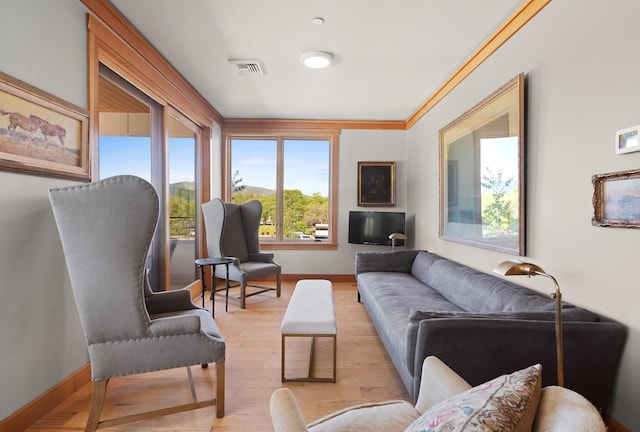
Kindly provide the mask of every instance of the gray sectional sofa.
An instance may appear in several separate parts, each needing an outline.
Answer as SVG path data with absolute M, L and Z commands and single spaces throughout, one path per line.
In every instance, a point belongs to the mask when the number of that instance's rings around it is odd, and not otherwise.
M 502 278 L 481 272 L 456 262 L 425 251 L 403 250 L 391 252 L 360 252 L 356 254 L 356 275 L 359 301 L 363 303 L 408 391 L 415 400 L 420 386 L 421 369 L 424 359 L 431 354 L 438 357 L 474 386 L 498 376 L 538 363 L 543 365 L 543 386 L 555 384 L 557 375 L 554 315 L 554 302 L 549 295 L 532 290 Z M 583 395 L 605 415 L 611 397 L 626 336 L 626 328 L 619 323 L 587 310 L 563 302 L 563 321 L 565 386 Z

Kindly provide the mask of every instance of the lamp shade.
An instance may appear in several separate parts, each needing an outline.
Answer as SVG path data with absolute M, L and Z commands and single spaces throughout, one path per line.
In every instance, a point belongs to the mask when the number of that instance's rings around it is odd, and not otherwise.
M 519 275 L 523 275 L 530 276 L 546 274 L 546 272 L 540 267 L 534 264 L 520 261 L 518 260 L 508 260 L 499 264 L 495 267 L 493 271 L 498 274 L 505 276 Z
M 405 240 L 409 238 L 403 233 L 395 232 L 394 232 L 388 236 L 389 239 L 394 240 Z

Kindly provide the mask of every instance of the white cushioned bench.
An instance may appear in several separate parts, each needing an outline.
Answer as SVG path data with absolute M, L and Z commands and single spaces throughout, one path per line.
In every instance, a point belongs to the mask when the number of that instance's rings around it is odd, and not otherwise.
M 333 298 L 332 283 L 327 280 L 309 280 L 298 281 L 285 312 L 281 326 L 282 341 L 281 362 L 282 382 L 293 381 L 316 382 L 336 382 L 336 340 L 337 330 Z M 293 378 L 285 378 L 285 337 L 313 337 L 309 363 L 309 372 L 307 377 Z M 314 377 L 312 372 L 313 362 L 314 343 L 316 337 L 333 337 L 333 376 L 328 378 Z

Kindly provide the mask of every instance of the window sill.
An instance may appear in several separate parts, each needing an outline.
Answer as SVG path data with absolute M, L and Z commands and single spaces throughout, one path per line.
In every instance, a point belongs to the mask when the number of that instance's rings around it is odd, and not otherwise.
M 337 250 L 337 243 L 325 242 L 299 241 L 293 242 L 261 242 L 260 244 L 261 250 Z

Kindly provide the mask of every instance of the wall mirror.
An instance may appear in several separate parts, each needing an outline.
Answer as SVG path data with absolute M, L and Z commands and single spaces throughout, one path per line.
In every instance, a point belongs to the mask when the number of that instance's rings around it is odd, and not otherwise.
M 517 255 L 525 255 L 525 236 L 524 103 L 524 75 L 522 73 L 439 131 L 440 151 L 440 238 L 447 240 Z

